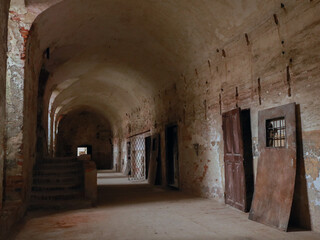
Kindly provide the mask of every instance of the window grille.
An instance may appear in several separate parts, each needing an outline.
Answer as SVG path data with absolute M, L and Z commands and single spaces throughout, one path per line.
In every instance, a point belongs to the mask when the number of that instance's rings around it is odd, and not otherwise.
M 131 138 L 130 156 L 131 164 L 131 171 L 129 174 L 129 180 L 134 181 L 140 181 L 145 180 L 145 173 L 146 175 L 145 166 L 145 139 L 143 135 L 142 136 L 138 136 Z
M 285 147 L 286 141 L 286 125 L 285 118 L 283 117 L 279 118 L 267 120 L 266 121 L 266 143 L 267 147 L 279 148 L 284 147 Z

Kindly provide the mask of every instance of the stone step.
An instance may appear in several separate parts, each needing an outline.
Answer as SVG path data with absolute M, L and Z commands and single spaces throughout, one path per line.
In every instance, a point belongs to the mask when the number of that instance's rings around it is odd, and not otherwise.
M 34 171 L 34 175 L 61 175 L 70 174 L 79 175 L 83 175 L 83 171 L 82 168 L 78 167 L 74 168 L 68 168 L 50 169 L 35 169 Z
M 30 209 L 34 209 L 53 208 L 57 209 L 62 208 L 69 208 L 75 205 L 75 201 L 84 199 L 84 175 L 83 164 L 74 157 L 69 157 L 67 158 L 47 158 L 40 162 L 34 167 L 33 174 L 33 181 L 31 194 Z M 91 207 L 91 202 L 84 202 L 87 207 Z
M 75 189 L 79 189 L 82 187 L 80 181 L 73 183 L 37 183 L 36 183 L 32 185 L 32 191 L 44 191 L 48 190 L 52 191 L 53 190 L 64 190 Z
M 69 183 L 82 182 L 83 178 L 83 176 L 81 175 L 76 175 L 63 174 L 59 175 L 48 175 L 50 176 L 44 175 L 37 175 L 33 177 L 33 183 L 58 183 Z
M 43 191 L 32 191 L 31 194 L 31 200 L 62 200 L 75 199 L 83 197 L 84 193 L 82 189 L 77 189 L 79 190 L 55 190 L 49 191 L 51 190 Z
M 91 201 L 82 199 L 74 199 L 72 200 L 57 200 L 53 201 L 43 200 L 36 200 L 30 201 L 29 208 L 29 210 L 50 209 L 59 210 L 69 209 L 68 210 L 78 209 L 89 208 L 93 207 Z
M 61 162 L 71 162 L 78 161 L 76 157 L 58 157 L 54 158 L 44 158 L 42 162 L 45 163 Z
M 41 163 L 34 166 L 34 169 L 49 169 L 68 168 L 81 167 L 83 166 L 81 162 L 53 162 L 51 163 Z

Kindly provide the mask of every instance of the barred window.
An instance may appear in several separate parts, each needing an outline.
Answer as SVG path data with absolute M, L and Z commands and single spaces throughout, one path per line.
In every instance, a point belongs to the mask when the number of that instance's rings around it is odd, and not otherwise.
M 267 147 L 271 147 L 278 148 L 285 147 L 286 141 L 286 125 L 285 118 L 283 117 L 279 118 L 266 120 L 266 143 Z

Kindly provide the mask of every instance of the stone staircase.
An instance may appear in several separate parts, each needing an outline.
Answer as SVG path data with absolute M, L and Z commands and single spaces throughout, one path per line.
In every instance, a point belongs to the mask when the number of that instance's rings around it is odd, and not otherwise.
M 91 207 L 91 202 L 84 199 L 84 171 L 82 162 L 77 160 L 76 158 L 48 158 L 34 166 L 33 175 L 33 180 L 30 201 L 29 209 L 33 210 L 36 209 L 63 209 Z

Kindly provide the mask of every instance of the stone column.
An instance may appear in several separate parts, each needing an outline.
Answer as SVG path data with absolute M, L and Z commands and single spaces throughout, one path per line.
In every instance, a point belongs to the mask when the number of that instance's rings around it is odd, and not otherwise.
M 15 7 L 10 7 L 8 23 L 8 49 L 6 85 L 6 138 L 5 169 L 5 201 L 13 201 L 22 200 L 24 195 L 23 182 L 23 173 L 22 169 L 24 160 L 23 155 L 23 118 L 24 96 L 24 70 L 26 53 L 25 52 L 27 39 L 30 27 L 21 20 L 26 12 L 23 1 L 15 1 L 13 0 L 11 4 Z

